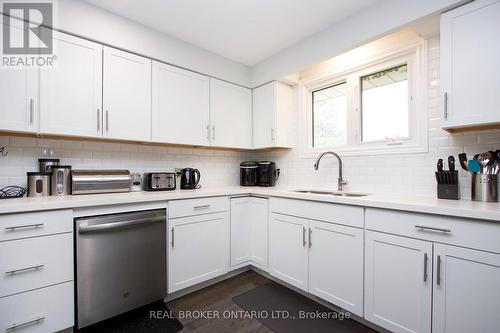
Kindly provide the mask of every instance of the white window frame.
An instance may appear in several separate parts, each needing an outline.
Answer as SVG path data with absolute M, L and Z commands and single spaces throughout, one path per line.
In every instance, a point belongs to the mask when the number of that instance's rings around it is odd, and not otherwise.
M 299 96 L 299 141 L 300 157 L 309 158 L 315 156 L 324 151 L 332 150 L 343 156 L 353 156 L 391 154 L 422 153 L 428 152 L 428 130 L 426 41 L 420 38 L 412 42 L 385 52 L 379 50 L 377 55 L 369 55 L 357 63 L 346 66 L 340 70 L 328 73 L 322 77 L 302 78 L 298 86 Z M 360 77 L 398 66 L 407 63 L 408 69 L 409 119 L 409 138 L 395 138 L 391 140 L 372 142 L 361 142 L 362 131 L 361 110 L 361 90 Z M 312 147 L 313 136 L 312 109 L 312 93 L 317 90 L 337 84 L 343 82 L 347 82 L 347 144 L 329 147 L 316 148 Z

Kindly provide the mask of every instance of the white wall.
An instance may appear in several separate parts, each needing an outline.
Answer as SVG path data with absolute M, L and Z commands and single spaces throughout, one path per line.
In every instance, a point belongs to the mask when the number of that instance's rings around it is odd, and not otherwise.
M 477 132 L 471 132 L 460 134 L 450 134 L 441 129 L 442 118 L 439 77 L 439 38 L 435 37 L 428 40 L 428 86 L 428 101 L 429 153 L 366 156 L 344 157 L 344 178 L 350 183 L 344 189 L 374 193 L 392 193 L 423 196 L 436 196 L 436 184 L 434 175 L 437 159 L 442 157 L 446 162 L 448 155 L 454 155 L 458 162 L 457 154 L 465 151 L 470 159 L 474 154 L 490 150 L 500 149 L 500 130 Z M 278 185 L 283 187 L 304 188 L 321 188 L 336 189 L 337 185 L 338 169 L 336 158 L 326 158 L 321 162 L 320 169 L 316 172 L 313 167 L 315 158 L 305 158 L 300 156 L 297 149 L 286 151 L 256 154 L 253 158 L 275 160 L 282 171 Z M 463 198 L 470 198 L 470 174 L 461 169 L 456 162 L 460 175 L 460 185 Z M 299 109 L 295 115 L 296 147 L 299 140 L 306 140 L 299 137 L 297 125 L 298 119 L 298 112 L 305 112 Z
M 57 20 L 57 29 L 88 38 L 163 61 L 172 64 L 245 86 L 250 86 L 250 68 L 178 39 L 169 36 L 96 7 L 80 0 L 56 0 Z
M 369 7 L 336 23 L 327 29 L 304 39 L 256 65 L 252 69 L 252 86 L 257 86 L 267 82 L 287 76 L 309 66 L 340 54 L 356 47 L 374 40 L 389 32 L 398 30 L 414 21 L 443 10 L 464 1 L 458 0 L 385 0 Z

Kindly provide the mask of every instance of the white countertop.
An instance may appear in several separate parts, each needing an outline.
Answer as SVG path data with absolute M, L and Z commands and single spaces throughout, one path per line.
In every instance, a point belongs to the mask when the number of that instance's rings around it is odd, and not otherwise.
M 500 222 L 500 203 L 490 203 L 476 202 L 469 200 L 445 200 L 432 197 L 417 197 L 400 195 L 380 194 L 373 194 L 362 197 L 340 197 L 325 195 L 298 193 L 292 191 L 295 189 L 248 187 L 227 187 L 223 188 L 205 188 L 194 190 L 183 190 L 156 192 L 134 192 L 110 194 L 82 195 L 55 197 L 9 199 L 0 200 L 0 214 L 17 213 L 35 211 L 103 206 L 121 204 L 139 203 L 219 196 L 236 196 L 249 194 L 270 197 L 281 197 L 370 207 L 452 216 Z

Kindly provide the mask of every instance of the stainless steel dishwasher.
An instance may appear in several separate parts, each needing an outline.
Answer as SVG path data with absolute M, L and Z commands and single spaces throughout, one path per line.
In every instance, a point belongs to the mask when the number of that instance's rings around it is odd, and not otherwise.
M 75 219 L 76 237 L 76 264 L 77 327 L 81 328 L 144 305 L 163 299 L 167 295 L 166 252 L 166 209 L 143 211 L 79 218 Z

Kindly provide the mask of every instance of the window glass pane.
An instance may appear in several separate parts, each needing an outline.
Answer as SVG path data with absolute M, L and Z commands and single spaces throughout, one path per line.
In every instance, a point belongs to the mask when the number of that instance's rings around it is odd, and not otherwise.
M 346 144 L 347 138 L 346 134 L 347 128 L 347 122 L 346 120 L 347 114 L 346 82 L 312 92 L 313 122 L 313 147 L 318 148 L 325 147 L 329 147 Z
M 409 135 L 408 81 L 407 64 L 392 68 L 365 76 L 361 78 L 362 92 L 362 142 L 386 140 L 386 138 L 407 138 Z

